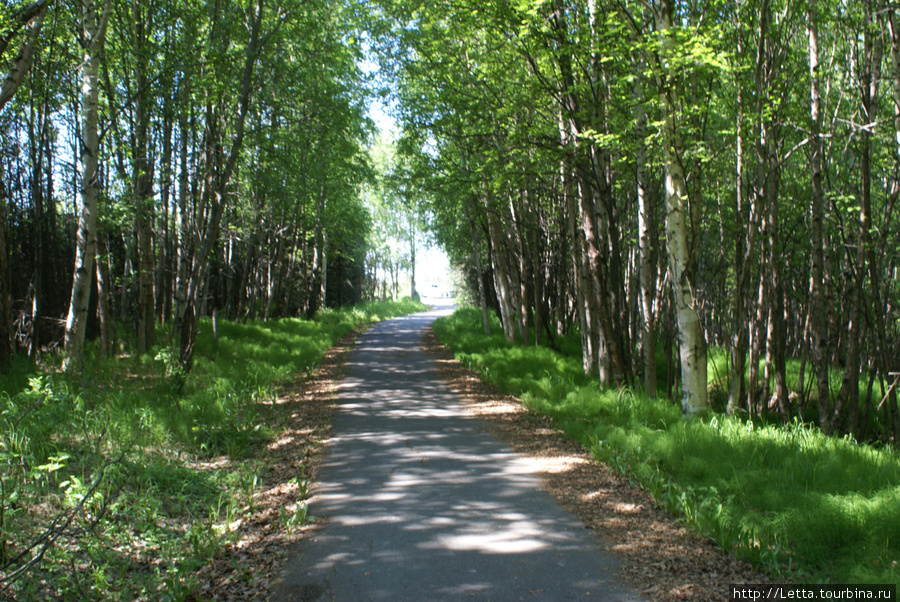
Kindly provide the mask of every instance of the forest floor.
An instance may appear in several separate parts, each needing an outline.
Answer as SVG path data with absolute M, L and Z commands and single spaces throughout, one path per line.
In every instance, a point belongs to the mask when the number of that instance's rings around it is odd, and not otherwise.
M 747 563 L 728 556 L 712 543 L 684 528 L 676 518 L 656 506 L 652 498 L 623 477 L 616 474 L 552 426 L 548 419 L 531 414 L 518 400 L 485 383 L 461 364 L 437 341 L 430 327 L 422 342 L 451 388 L 461 396 L 470 412 L 483 421 L 487 429 L 516 451 L 540 462 L 544 487 L 562 506 L 578 518 L 620 561 L 620 578 L 652 600 L 728 600 L 728 584 L 771 582 Z M 343 358 L 356 339 L 356 332 L 333 347 L 312 377 L 286 389 L 270 410 L 270 423 L 282 436 L 259 453 L 267 468 L 249 514 L 236 528 L 239 535 L 198 574 L 197 599 L 238 600 L 265 600 L 293 548 L 316 529 L 315 521 L 286 533 L 282 510 L 303 503 L 304 480 L 314 485 L 330 431 L 335 385 L 340 376 Z

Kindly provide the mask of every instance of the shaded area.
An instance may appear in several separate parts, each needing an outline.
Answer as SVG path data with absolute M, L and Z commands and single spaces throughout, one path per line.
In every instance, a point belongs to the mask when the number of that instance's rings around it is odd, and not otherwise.
M 347 375 L 340 385 L 330 455 L 323 468 L 311 512 L 327 521 L 314 539 L 303 544 L 300 555 L 289 565 L 286 579 L 274 590 L 274 600 L 309 599 L 447 599 L 465 597 L 502 600 L 526 597 L 564 599 L 601 597 L 606 600 L 638 600 L 614 580 L 615 562 L 577 521 L 558 507 L 540 487 L 533 463 L 515 454 L 482 429 L 479 421 L 468 416 L 438 374 L 433 358 L 423 354 L 419 342 L 423 331 L 444 309 L 381 323 L 364 334 L 345 364 Z
M 617 576 L 649 599 L 662 602 L 686 600 L 728 601 L 728 583 L 772 583 L 771 579 L 755 570 L 747 563 L 725 553 L 708 539 L 686 529 L 683 523 L 654 502 L 653 498 L 627 477 L 617 474 L 581 446 L 554 427 L 550 418 L 529 412 L 517 398 L 505 394 L 493 385 L 485 382 L 454 358 L 452 353 L 441 345 L 430 327 L 422 343 L 436 361 L 442 377 L 463 400 L 468 411 L 477 416 L 488 431 L 519 453 L 534 459 L 542 468 L 540 475 L 544 488 L 564 508 L 577 517 L 621 562 Z

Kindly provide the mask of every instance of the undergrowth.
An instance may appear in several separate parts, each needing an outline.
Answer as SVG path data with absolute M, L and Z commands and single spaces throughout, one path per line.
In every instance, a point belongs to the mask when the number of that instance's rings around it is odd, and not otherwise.
M 507 343 L 501 335 L 484 336 L 479 312 L 463 309 L 435 323 L 436 334 L 461 361 L 510 394 L 519 396 L 530 410 L 550 416 L 559 427 L 611 467 L 645 488 L 657 501 L 697 531 L 718 543 L 728 552 L 748 560 L 774 576 L 810 582 L 855 583 L 900 583 L 900 459 L 894 449 L 859 444 L 849 438 L 827 437 L 816 428 L 798 421 L 785 425 L 762 424 L 713 413 L 701 419 L 684 421 L 677 405 L 662 399 L 652 399 L 637 390 L 604 390 L 581 373 L 581 356 Z
M 285 319 L 266 322 L 220 323 L 216 340 L 209 322 L 201 322 L 193 370 L 185 379 L 173 348 L 161 346 L 146 354 L 100 359 L 94 346 L 88 344 L 82 373 L 70 376 L 57 371 L 58 357 L 48 356 L 40 366 L 17 358 L 9 375 L 0 380 L 0 599 L 157 600 L 187 600 L 198 587 L 193 573 L 235 536 L 232 525 L 254 511 L 254 498 L 267 468 L 257 451 L 276 435 L 269 409 L 280 385 L 308 375 L 335 341 L 366 323 L 421 310 L 425 307 L 408 299 L 402 302 L 375 302 L 344 310 L 324 310 L 315 320 Z M 281 516 L 281 527 L 289 531 L 307 520 L 304 506 Z M 305 487 L 306 479 L 302 468 L 297 480 Z M 161 328 L 160 341 L 168 334 Z

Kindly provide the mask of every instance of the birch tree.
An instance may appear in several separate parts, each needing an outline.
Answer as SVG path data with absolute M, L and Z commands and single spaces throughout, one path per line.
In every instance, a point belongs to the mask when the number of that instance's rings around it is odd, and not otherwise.
M 697 242 L 691 239 L 691 214 L 682 158 L 682 143 L 678 129 L 679 79 L 671 65 L 676 52 L 676 39 L 673 23 L 674 4 L 669 0 L 655 0 L 653 7 L 656 26 L 660 36 L 659 46 L 660 50 L 657 79 L 662 120 L 660 135 L 665 173 L 666 217 L 665 222 L 668 264 L 678 330 L 682 382 L 681 408 L 684 415 L 694 415 L 708 408 L 706 345 L 705 335 L 699 317 L 695 277 L 697 269 L 695 246 Z
M 830 413 L 830 390 L 828 376 L 829 367 L 827 350 L 828 338 L 827 310 L 825 304 L 824 257 L 824 231 L 825 207 L 823 180 L 823 146 L 821 138 L 822 123 L 819 45 L 819 21 L 818 0 L 809 0 L 807 12 L 808 58 L 810 77 L 810 147 L 811 215 L 810 240 L 811 244 L 810 299 L 811 351 L 817 375 L 819 424 L 827 428 L 826 420 Z
M 88 313 L 88 308 L 97 244 L 97 226 L 98 198 L 101 185 L 99 163 L 100 144 L 99 123 L 100 59 L 109 20 L 111 0 L 105 0 L 101 8 L 96 0 L 84 0 L 82 7 L 82 18 L 80 44 L 83 50 L 82 81 L 81 191 L 80 198 L 80 211 L 76 236 L 76 250 L 73 282 L 68 314 L 66 320 L 64 369 L 69 370 L 79 367 L 82 356 Z

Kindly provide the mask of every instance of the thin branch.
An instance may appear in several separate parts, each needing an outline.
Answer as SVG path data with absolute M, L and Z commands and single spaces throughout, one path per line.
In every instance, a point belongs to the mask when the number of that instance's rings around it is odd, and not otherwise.
M 0 582 L 5 584 L 0 590 L 2 592 L 9 588 L 16 579 L 41 561 L 49 548 L 61 537 L 65 535 L 76 535 L 84 532 L 85 530 L 67 531 L 69 526 L 101 484 L 108 468 L 121 462 L 125 454 L 124 450 L 117 459 L 107 461 L 101 468 L 95 480 L 79 502 L 72 508 L 59 513 L 55 516 L 49 527 L 18 555 L 0 567 L 0 571 L 5 571 L 8 567 L 20 563 L 34 548 L 39 548 L 38 552 L 26 562 L 13 571 L 0 577 Z M 95 517 L 89 522 L 91 530 L 97 525 L 105 512 L 108 504 L 104 503 Z

